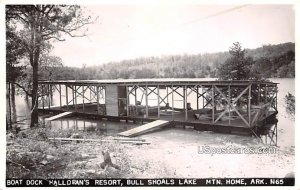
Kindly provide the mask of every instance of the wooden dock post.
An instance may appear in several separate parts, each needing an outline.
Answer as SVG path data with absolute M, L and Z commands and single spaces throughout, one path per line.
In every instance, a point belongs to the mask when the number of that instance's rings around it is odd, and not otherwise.
M 275 99 L 276 97 L 276 102 L 275 107 L 276 111 L 278 111 L 277 104 L 278 104 L 277 93 L 278 92 L 277 88 L 277 86 L 275 90 L 276 90 L 275 94 L 276 92 Z M 276 142 L 277 142 L 277 141 L 276 140 Z
M 129 117 L 129 91 L 128 93 L 129 89 L 127 85 L 126 87 L 126 105 L 127 117 Z
M 67 110 L 69 110 L 68 103 L 68 88 L 66 83 L 65 85 L 66 99 L 66 104 Z
M 50 110 L 51 103 L 50 102 L 50 84 L 48 84 L 48 109 Z
M 228 95 L 229 97 L 228 96 L 229 100 L 228 113 L 229 111 L 228 115 L 229 113 L 229 120 L 228 118 L 229 124 L 230 126 L 231 124 L 231 89 L 229 84 L 228 91 Z
M 74 85 L 72 88 L 72 100 L 74 108 L 75 108 L 75 100 L 74 87 L 76 88 Z M 75 110 L 76 112 L 76 109 Z
M 51 102 L 50 100 L 50 106 L 53 106 L 53 95 L 52 90 L 53 88 L 51 84 L 50 85 L 50 98 Z
M 257 101 L 258 105 L 260 102 L 260 84 L 258 84 L 257 87 L 258 88 L 257 91 L 258 95 L 257 93 Z
M 203 94 L 202 99 L 202 109 L 206 108 L 205 107 L 205 101 L 204 94 L 205 92 L 203 88 L 205 87 L 201 86 L 201 93 Z M 204 92 L 203 93 L 203 91 L 204 91 Z
M 188 112 L 187 107 L 187 87 L 185 84 L 184 89 L 184 102 L 185 116 L 185 121 L 187 121 L 188 117 L 187 110 Z
M 252 86 L 250 83 L 248 93 L 248 117 L 250 128 L 251 126 L 251 86 Z
M 137 89 L 134 85 L 134 90 L 135 94 L 134 92 L 135 100 L 135 105 L 137 105 Z
M 88 86 L 88 88 L 90 92 L 90 104 L 92 101 L 92 89 L 91 91 L 92 86 Z
M 148 85 L 146 85 L 145 93 L 146 97 L 145 95 L 146 107 L 146 118 L 148 118 L 148 113 L 149 115 L 148 110 Z
M 97 113 L 99 116 L 99 86 L 97 86 L 96 89 L 97 97 L 96 95 L 97 99 Z
M 166 86 L 167 99 L 167 104 L 169 104 L 169 99 L 168 86 Z
M 173 83 L 171 89 L 172 87 L 172 119 L 174 122 L 174 94 Z
M 185 86 L 182 87 L 183 91 L 183 97 L 182 95 L 183 101 L 183 108 L 185 111 L 186 106 L 185 101 L 185 94 L 186 96 L 185 90 Z
M 85 97 L 84 96 L 85 90 L 83 85 L 82 88 L 82 95 L 83 109 L 83 113 L 85 113 L 85 103 L 84 99 Z
M 158 106 L 157 110 L 158 108 L 158 113 L 157 117 L 159 120 L 160 116 L 160 100 L 159 89 L 159 85 L 157 85 L 157 96 Z
M 44 94 L 44 85 L 42 85 L 42 90 L 41 88 L 42 94 L 42 107 L 44 111 L 44 103 L 45 99 Z
M 214 125 L 215 121 L 215 102 L 214 98 L 215 94 L 215 87 L 216 86 L 212 85 L 212 122 Z
M 78 90 L 76 85 L 75 84 L 74 89 L 74 95 L 75 101 L 74 99 L 75 103 L 74 105 L 75 111 L 77 111 L 77 89 L 78 91 L 80 87 L 79 85 Z
M 61 84 L 59 84 L 59 96 L 60 100 L 59 98 L 60 103 L 60 107 L 62 111 L 62 103 L 61 96 L 62 98 L 61 89 Z
M 198 92 L 196 92 L 197 106 L 197 110 L 199 110 L 199 87 L 197 85 L 196 91 Z
M 265 88 L 264 97 L 264 102 L 266 105 L 267 101 L 267 84 L 265 84 Z

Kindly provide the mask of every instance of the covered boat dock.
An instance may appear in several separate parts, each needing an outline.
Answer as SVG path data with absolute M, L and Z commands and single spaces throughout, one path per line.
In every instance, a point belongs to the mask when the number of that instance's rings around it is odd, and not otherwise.
M 75 80 L 53 81 L 39 81 L 39 90 L 41 95 L 39 99 L 39 111 L 56 113 L 71 112 L 77 116 L 115 121 L 151 122 L 157 120 L 162 120 L 169 121 L 171 126 L 191 126 L 198 130 L 231 133 L 244 133 L 252 134 L 260 128 L 268 124 L 276 123 L 277 107 L 277 83 L 265 81 L 253 81 L 249 80 L 237 81 L 207 80 L 194 78 L 186 79 L 129 79 L 107 80 Z M 57 105 L 53 103 L 55 98 L 59 99 Z M 55 93 L 59 95 L 54 96 Z

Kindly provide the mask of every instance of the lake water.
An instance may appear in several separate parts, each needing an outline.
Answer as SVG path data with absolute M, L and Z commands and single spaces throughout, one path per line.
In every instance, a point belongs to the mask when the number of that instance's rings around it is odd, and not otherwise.
M 278 132 L 277 141 L 277 145 L 280 147 L 289 147 L 294 146 L 295 142 L 295 123 L 293 119 L 289 115 L 286 111 L 284 97 L 288 92 L 295 95 L 295 79 L 271 79 L 271 81 L 279 83 L 278 88 L 279 89 L 278 96 L 278 117 L 277 134 Z M 121 123 L 105 121 L 90 120 L 79 118 L 69 117 L 52 121 L 50 127 L 56 129 L 66 129 L 70 128 L 80 130 L 93 131 L 93 133 L 112 135 L 130 128 L 137 126 L 137 124 L 127 123 Z M 16 97 L 16 110 L 17 120 L 29 118 L 30 106 L 31 101 L 26 102 L 24 96 L 18 95 Z M 196 107 L 196 103 L 192 101 L 195 99 L 195 94 L 192 93 L 188 98 L 188 102 L 191 102 L 191 107 L 195 109 Z M 174 107 L 182 107 L 183 104 L 178 95 L 175 95 L 175 100 Z M 157 102 L 155 93 L 149 96 L 149 104 L 156 105 Z M 54 93 L 53 105 L 59 106 L 59 97 L 57 93 Z M 213 138 L 218 138 L 221 134 L 212 133 Z M 246 138 L 250 137 L 237 137 L 232 134 L 232 138 L 238 138 L 236 139 Z M 138 99 L 141 100 L 142 94 L 141 92 L 138 92 Z M 78 98 L 77 103 L 82 103 L 82 99 Z M 25 120 L 23 124 L 28 124 L 30 120 Z M 130 102 L 134 102 L 134 98 L 130 97 Z M 162 94 L 166 94 L 168 92 L 161 90 Z M 180 130 L 173 130 L 177 133 L 180 133 Z M 69 101 L 71 98 L 72 94 L 69 93 Z M 88 95 L 90 91 L 86 90 L 86 95 Z M 62 91 L 63 97 L 66 95 L 64 91 Z M 145 100 L 143 97 L 142 104 L 143 104 Z M 65 105 L 64 100 L 61 105 Z M 171 106 L 171 99 L 169 99 L 170 104 Z M 200 108 L 202 105 L 200 100 L 200 102 Z

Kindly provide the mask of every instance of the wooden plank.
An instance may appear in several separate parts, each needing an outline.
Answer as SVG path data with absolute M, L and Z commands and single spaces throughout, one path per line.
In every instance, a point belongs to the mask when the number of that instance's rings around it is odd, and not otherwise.
M 49 140 L 53 140 L 68 141 L 80 141 L 95 142 L 103 142 L 103 140 L 95 139 L 87 139 L 73 138 L 48 138 Z M 105 141 L 105 142 L 109 142 L 114 140 L 107 140 L 109 141 Z
M 126 141 L 140 141 L 144 142 L 147 140 L 139 138 L 135 138 L 121 137 L 114 137 L 112 138 L 111 139 L 111 140 Z M 108 139 L 110 139 L 109 137 Z
M 68 141 L 73 141 L 90 142 L 116 142 L 116 141 L 123 144 L 150 144 L 150 142 L 145 142 L 145 140 L 143 140 L 143 139 L 139 141 L 138 139 L 133 139 L 127 138 L 129 139 L 119 140 L 119 141 L 115 139 L 89 139 L 73 138 L 47 138 L 50 140 Z
M 133 144 L 137 145 L 146 144 L 150 144 L 150 142 L 146 142 L 136 141 L 119 141 L 120 143 L 125 144 Z
M 63 112 L 63 113 L 56 115 L 52 117 L 44 119 L 47 121 L 51 121 L 56 119 L 61 118 L 68 115 L 72 114 L 72 112 Z
M 129 137 L 139 135 L 147 132 L 154 129 L 165 126 L 169 124 L 169 121 L 161 120 L 157 120 L 146 124 L 129 130 L 118 134 L 118 135 L 123 136 Z

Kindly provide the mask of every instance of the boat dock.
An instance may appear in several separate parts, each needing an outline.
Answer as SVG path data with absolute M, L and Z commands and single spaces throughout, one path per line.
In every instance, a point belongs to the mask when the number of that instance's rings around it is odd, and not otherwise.
M 212 131 L 224 133 L 232 133 L 251 134 L 267 124 L 272 124 L 276 122 L 277 108 L 277 83 L 262 81 L 225 81 L 215 80 L 211 81 L 200 79 L 123 79 L 121 80 L 78 80 L 56 81 L 39 81 L 39 86 L 42 94 L 39 100 L 39 111 L 46 113 L 51 112 L 57 114 L 71 112 L 73 116 L 97 119 L 103 119 L 113 121 L 120 121 L 146 123 L 163 120 L 167 122 L 171 126 L 189 126 L 193 127 L 197 130 L 208 131 Z M 58 94 L 59 102 L 54 105 L 53 96 L 54 93 Z M 147 130 L 150 124 L 139 128 Z

